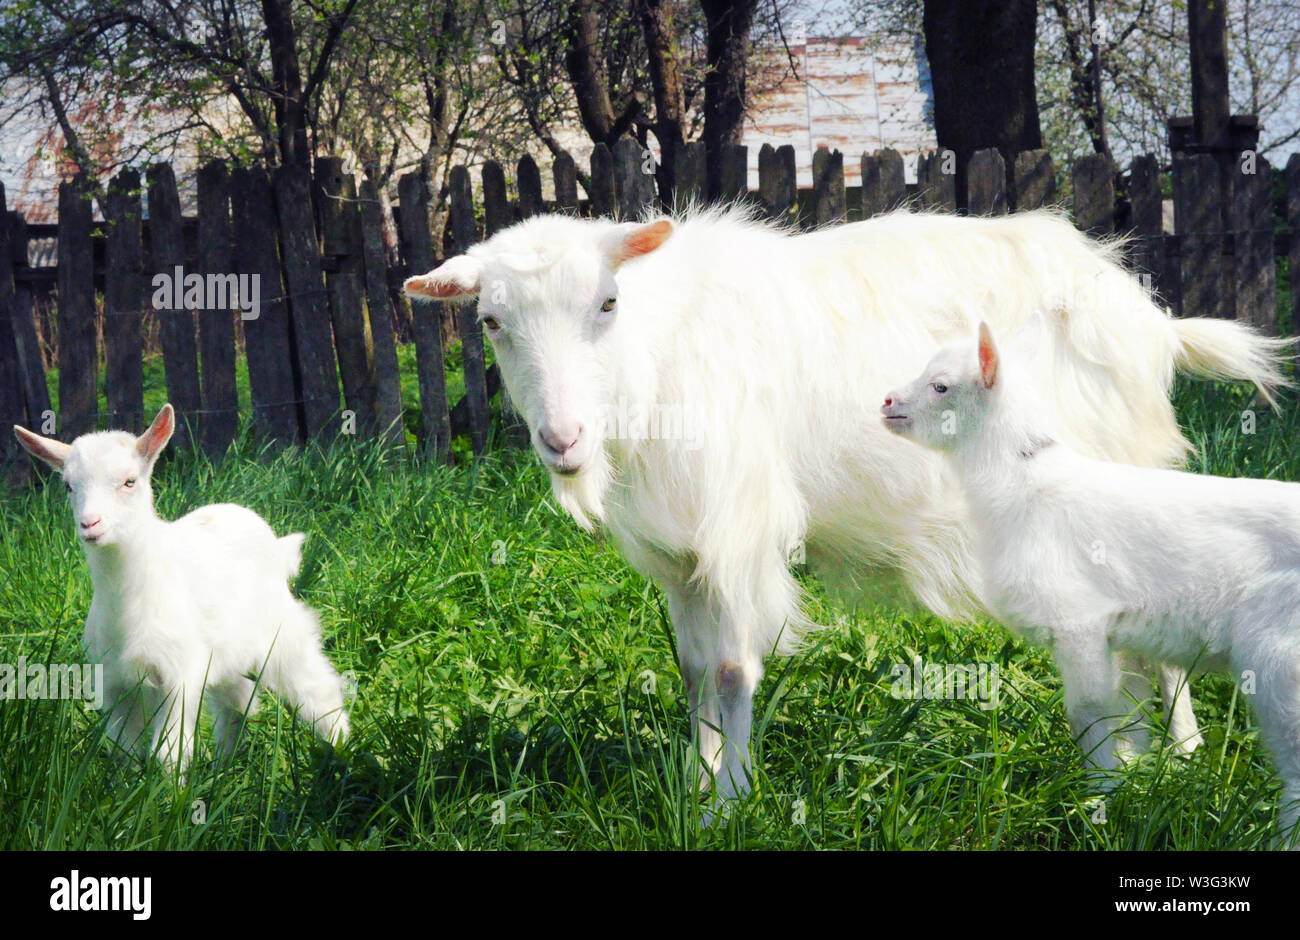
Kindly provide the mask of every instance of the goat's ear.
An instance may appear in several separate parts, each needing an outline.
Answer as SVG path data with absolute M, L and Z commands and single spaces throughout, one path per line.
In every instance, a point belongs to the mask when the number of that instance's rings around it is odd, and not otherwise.
M 426 274 L 409 278 L 404 282 L 404 289 L 408 296 L 445 300 L 450 300 L 479 293 L 482 274 L 481 262 L 464 254 L 450 259 Z
M 673 225 L 668 219 L 662 219 L 649 224 L 631 223 L 617 226 L 604 240 L 603 247 L 612 268 L 616 268 L 624 262 L 649 253 L 659 248 L 673 232 Z
M 173 407 L 168 402 L 163 407 L 150 426 L 137 440 L 136 448 L 137 452 L 147 463 L 152 464 L 173 435 L 175 428 L 175 415 Z
M 71 449 L 70 445 L 34 433 L 22 427 L 15 425 L 14 432 L 19 442 L 28 453 L 45 463 L 56 471 L 62 470 Z
M 998 355 L 991 332 L 986 322 L 981 321 L 979 329 L 978 353 L 982 383 L 985 389 L 992 389 L 997 381 L 999 364 Z

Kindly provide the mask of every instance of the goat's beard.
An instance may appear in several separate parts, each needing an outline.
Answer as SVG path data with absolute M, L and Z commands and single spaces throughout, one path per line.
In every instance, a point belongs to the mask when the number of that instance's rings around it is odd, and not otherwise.
M 586 531 L 591 532 L 604 521 L 604 500 L 612 478 L 612 467 L 604 446 L 598 446 L 591 460 L 580 472 L 570 475 L 551 473 L 554 494 L 561 507 Z

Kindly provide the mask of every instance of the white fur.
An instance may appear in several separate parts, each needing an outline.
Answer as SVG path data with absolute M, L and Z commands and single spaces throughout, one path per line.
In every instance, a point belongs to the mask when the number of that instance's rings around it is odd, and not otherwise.
M 297 573 L 304 535 L 298 533 L 279 538 L 258 514 L 232 503 L 204 506 L 171 523 L 160 519 L 154 511 L 150 479 L 157 456 L 172 434 L 175 415 L 168 404 L 141 438 L 119 431 L 86 434 L 67 445 L 16 427 L 21 444 L 61 473 L 68 487 L 75 526 L 84 547 L 95 591 L 83 635 L 89 658 L 104 665 L 105 703 L 111 737 L 136 756 L 156 753 L 166 766 L 186 766 L 193 752 L 195 728 L 203 700 L 213 707 L 218 750 L 230 754 L 245 716 L 257 710 L 255 678 L 283 698 L 328 741 L 340 743 L 349 732 L 340 679 L 322 651 L 319 622 L 313 610 L 292 597 L 286 580 Z
M 1252 680 L 1261 733 L 1273 752 L 1285 783 L 1282 828 L 1287 833 L 1300 815 L 1300 691 L 1300 485 L 1266 480 L 1222 478 L 1108 462 L 1081 454 L 1059 438 L 1051 412 L 1019 369 L 1019 355 L 999 355 L 985 327 L 979 344 L 961 341 L 942 350 L 915 381 L 887 395 L 884 422 L 900 435 L 951 454 L 969 503 L 987 603 L 994 614 L 1017 633 L 1052 649 L 1064 680 L 1066 706 L 1072 728 L 1089 759 L 1106 771 L 1118 765 L 1117 738 L 1131 705 L 1125 701 L 1119 656 L 1125 652 L 1185 669 L 1229 671 L 1234 677 Z
M 862 406 L 919 370 L 936 343 L 967 334 L 982 317 L 1011 330 L 1040 308 L 1053 312 L 1044 361 L 1054 369 L 1051 402 L 1068 441 L 1095 456 L 1154 466 L 1174 464 L 1188 449 L 1167 398 L 1176 366 L 1272 384 L 1278 381 L 1270 345 L 1236 324 L 1172 320 L 1119 265 L 1117 247 L 1089 241 L 1060 216 L 1043 211 L 990 220 L 904 212 L 797 236 L 732 210 L 713 210 L 650 226 L 542 215 L 510 228 L 407 284 L 409 294 L 451 299 L 475 293 L 512 402 L 528 423 L 561 505 L 584 527 L 604 523 L 632 565 L 659 583 L 667 597 L 701 750 L 726 797 L 748 789 L 750 709 L 765 655 L 792 651 L 809 624 L 787 559 L 798 546 L 829 581 L 854 588 L 867 584 L 883 566 L 899 569 L 917 597 L 942 615 L 978 608 L 965 506 L 937 456 L 889 436 Z M 612 408 L 645 409 L 654 404 L 687 408 L 700 422 L 696 441 L 648 440 L 606 433 L 600 416 Z M 1197 733 L 1184 690 L 1179 715 L 1191 744 Z

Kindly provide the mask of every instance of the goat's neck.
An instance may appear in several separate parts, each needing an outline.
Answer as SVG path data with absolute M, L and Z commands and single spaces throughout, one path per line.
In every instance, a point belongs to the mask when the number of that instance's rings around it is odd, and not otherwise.
M 122 597 L 128 592 L 137 592 L 154 579 L 164 575 L 154 559 L 166 551 L 166 529 L 168 523 L 158 518 L 151 509 L 146 517 L 139 520 L 122 538 L 104 546 L 86 547 L 87 561 L 96 591 L 104 590 L 115 596 Z
M 987 415 L 979 432 L 955 452 L 956 463 L 972 507 L 989 511 L 1007 504 L 1008 496 L 1021 492 L 1034 472 L 1043 453 L 1057 445 L 1054 435 L 1033 413 L 1008 408 L 995 410 Z

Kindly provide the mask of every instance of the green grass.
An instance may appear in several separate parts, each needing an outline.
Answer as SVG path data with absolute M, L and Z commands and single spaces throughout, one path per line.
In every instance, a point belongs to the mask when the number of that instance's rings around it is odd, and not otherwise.
M 297 593 L 321 611 L 330 658 L 356 677 L 352 740 L 332 754 L 268 696 L 228 768 L 210 763 L 210 737 L 182 787 L 155 766 L 142 769 L 112 754 L 94 711 L 76 702 L 0 701 L 0 849 L 452 848 L 1249 849 L 1268 845 L 1279 791 L 1246 704 L 1226 678 L 1198 679 L 1195 702 L 1208 744 L 1187 761 L 1157 751 L 1129 770 L 1101 813 L 1064 718 L 1059 680 L 1046 653 L 1017 642 L 993 624 L 954 625 L 915 611 L 883 607 L 849 610 L 812 589 L 816 616 L 838 626 L 793 660 L 771 660 L 756 703 L 756 793 L 721 822 L 703 830 L 689 768 L 686 709 L 661 598 L 607 545 L 583 535 L 553 506 L 544 473 L 528 454 L 499 453 L 477 466 L 451 470 L 383 456 L 361 443 L 343 441 L 327 452 L 266 454 L 245 437 L 218 467 L 192 454 L 172 455 L 154 475 L 160 513 L 170 519 L 204 503 L 234 499 L 264 514 L 278 530 L 310 533 Z M 91 587 L 60 485 L 53 483 L 5 500 L 0 511 L 0 661 L 76 662 Z M 1189 382 L 1178 390 L 1179 412 L 1201 451 L 1195 470 L 1299 479 L 1295 413 L 1261 414 L 1256 435 L 1241 433 L 1246 392 Z M 938 663 L 996 662 L 1002 679 L 999 707 L 982 711 L 975 702 L 895 699 L 889 669 L 916 656 Z

